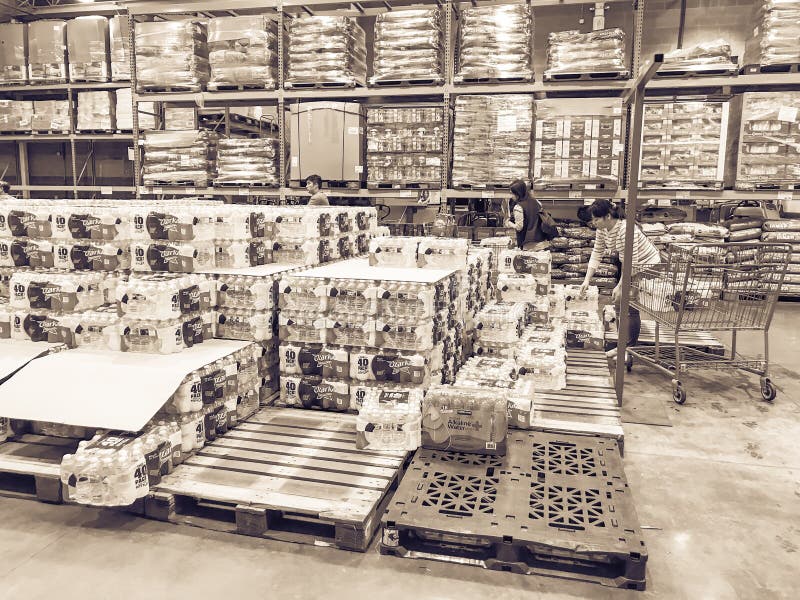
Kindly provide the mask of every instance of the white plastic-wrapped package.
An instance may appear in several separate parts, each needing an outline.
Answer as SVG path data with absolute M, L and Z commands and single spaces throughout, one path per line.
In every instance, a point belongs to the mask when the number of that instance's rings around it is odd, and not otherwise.
M 28 23 L 28 58 L 29 78 L 30 82 L 65 82 L 67 78 L 66 51 L 66 21 L 60 20 L 42 20 Z
M 531 95 L 470 95 L 460 96 L 456 99 L 453 153 L 452 185 L 479 185 L 490 184 L 508 185 L 516 179 L 527 179 L 530 173 L 531 151 L 531 132 L 533 116 L 533 100 Z
M 130 18 L 126 15 L 116 15 L 109 19 L 110 56 L 112 80 L 117 81 L 128 81 L 131 77 L 130 62 L 131 64 L 130 47 Z
M 444 45 L 442 15 L 439 8 L 399 10 L 379 14 L 376 18 L 373 65 L 373 75 L 369 82 L 407 80 L 431 80 L 435 83 L 441 83 L 443 76 L 443 51 Z
M 209 89 L 218 89 L 230 87 L 256 87 L 260 89 L 274 89 L 277 85 L 277 27 L 275 21 L 264 16 L 238 16 L 236 17 L 221 17 L 210 19 L 208 23 L 208 48 L 211 73 L 209 84 Z
M 674 50 L 665 54 L 663 63 L 659 71 L 699 71 L 709 69 L 735 69 L 737 65 L 733 61 L 731 55 L 731 45 L 722 38 L 710 41 L 706 41 L 690 47 Z
M 277 160 L 279 152 L 277 139 L 271 138 L 259 138 L 247 139 L 230 138 L 218 140 L 217 175 L 214 184 L 277 185 L 279 180 Z
M 145 134 L 144 145 L 144 168 L 143 179 L 144 185 L 175 184 L 190 183 L 199 187 L 207 187 L 215 175 L 215 163 L 217 148 L 217 137 L 215 133 L 205 130 L 184 130 L 163 132 L 152 131 Z
M 529 80 L 533 77 L 532 58 L 533 17 L 531 7 L 525 3 L 515 5 L 485 6 L 474 6 L 465 9 L 462 14 L 456 82 L 487 78 L 498 79 L 516 79 Z
M 125 131 L 133 129 L 133 121 L 132 92 L 130 88 L 121 88 L 116 91 L 116 129 Z M 154 102 L 138 101 L 138 124 L 140 130 L 147 130 L 156 129 L 156 107 Z
M 545 73 L 545 79 L 566 75 L 573 75 L 587 73 L 617 72 L 626 77 L 629 73 L 626 65 L 625 44 L 625 32 L 618 28 L 581 33 L 575 30 L 550 33 L 548 37 L 547 54 L 547 67 Z
M 762 65 L 790 64 L 800 62 L 800 46 L 797 41 L 800 36 L 800 2 L 793 0 L 758 0 L 756 12 L 756 21 L 752 37 L 748 42 L 746 49 L 747 61 Z
M 293 19 L 289 27 L 289 53 L 286 87 L 301 84 L 333 83 L 351 86 L 366 85 L 366 51 L 365 32 L 353 18 L 334 16 L 306 16 Z
M 77 114 L 77 131 L 95 130 L 110 131 L 116 128 L 115 114 L 116 104 L 113 91 L 82 91 L 77 94 L 78 109 Z
M 204 22 L 192 20 L 179 20 L 135 23 L 135 42 L 137 77 L 137 90 L 183 88 L 198 91 L 209 81 L 209 68 L 206 26 Z

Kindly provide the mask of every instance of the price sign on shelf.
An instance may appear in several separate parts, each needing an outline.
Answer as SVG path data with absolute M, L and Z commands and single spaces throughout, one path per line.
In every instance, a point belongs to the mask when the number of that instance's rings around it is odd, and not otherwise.
M 793 192 L 791 191 L 785 191 L 783 192 L 778 192 L 777 197 L 778 200 L 783 201 L 792 201 L 794 196 Z
M 576 191 L 569 191 L 569 198 L 574 199 L 579 199 L 583 197 L 583 192 L 579 190 L 574 190 Z
M 486 190 L 481 193 L 481 197 L 484 199 L 493 199 L 495 196 L 495 192 L 492 190 Z
M 661 198 L 657 199 L 657 206 L 660 207 L 670 207 L 671 205 L 671 199 L 667 198 Z
M 113 188 L 109 186 L 101 186 L 100 191 L 101 195 L 112 195 L 113 193 Z

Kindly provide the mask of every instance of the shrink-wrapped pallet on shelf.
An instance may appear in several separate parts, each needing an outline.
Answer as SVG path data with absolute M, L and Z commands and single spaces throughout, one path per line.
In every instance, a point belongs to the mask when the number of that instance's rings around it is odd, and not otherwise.
M 28 49 L 29 81 L 34 82 L 67 82 L 66 43 L 66 21 L 58 20 L 42 20 L 28 23 Z
M 644 107 L 640 177 L 641 187 L 676 188 L 696 187 L 721 189 L 724 177 L 727 135 L 730 107 L 728 101 L 678 101 L 649 103 Z
M 77 93 L 77 122 L 76 129 L 80 131 L 110 131 L 116 129 L 115 112 L 116 104 L 113 91 L 83 91 Z
M 279 153 L 278 142 L 273 136 L 263 138 L 233 138 L 221 139 L 218 144 L 217 175 L 215 179 L 215 184 L 232 184 L 270 186 L 275 186 L 279 183 L 278 170 L 278 157 Z
M 197 127 L 196 118 L 196 110 L 194 107 L 174 106 L 168 106 L 164 108 L 164 125 L 166 130 L 180 130 L 193 129 Z
M 31 130 L 36 131 L 69 132 L 71 128 L 71 114 L 69 101 L 65 100 L 37 100 L 33 102 L 33 112 L 31 126 Z
M 658 72 L 668 72 L 687 71 L 691 72 L 704 71 L 729 71 L 734 72 L 737 67 L 731 55 L 731 47 L 729 43 L 721 38 L 711 41 L 706 41 L 688 48 L 677 49 L 665 54 L 663 63 Z
M 199 91 L 209 80 L 209 67 L 206 26 L 204 22 L 192 20 L 146 22 L 135 24 L 135 44 L 138 91 L 155 90 L 182 90 Z
M 1 23 L 0 28 L 0 84 L 26 84 L 28 80 L 28 64 L 27 60 L 28 44 L 28 34 L 27 23 Z
M 755 8 L 755 25 L 745 47 L 745 64 L 759 66 L 790 65 L 800 62 L 800 46 L 797 41 L 800 36 L 800 1 L 794 0 L 757 0 Z
M 288 68 L 286 87 L 301 85 L 326 84 L 336 84 L 350 87 L 366 85 L 366 51 L 365 32 L 353 18 L 341 16 L 305 16 L 295 18 L 290 22 Z
M 800 154 L 800 92 L 749 92 L 743 94 L 742 118 L 737 169 L 736 186 L 743 189 L 765 186 L 773 187 L 783 184 L 792 185 L 800 181 L 800 169 L 798 161 Z
M 373 65 L 373 75 L 370 79 L 371 84 L 387 81 L 415 81 L 438 84 L 443 81 L 443 59 L 444 37 L 441 11 L 437 8 L 425 8 L 421 9 L 399 10 L 381 13 L 376 17 Z
M 128 131 L 133 129 L 133 119 L 132 92 L 130 88 L 121 88 L 116 91 L 116 130 Z M 145 130 L 156 129 L 156 103 L 147 101 L 140 101 L 137 103 L 138 109 L 138 122 L 139 130 Z
M 465 9 L 462 14 L 462 22 L 459 34 L 457 73 L 454 80 L 458 83 L 473 80 L 493 79 L 502 80 L 529 80 L 533 79 L 532 57 L 533 17 L 530 5 L 525 4 L 493 6 L 473 6 Z
M 131 79 L 130 23 L 130 18 L 126 15 L 115 15 L 109 19 L 109 44 L 111 71 L 112 81 L 127 81 Z
M 66 26 L 69 66 L 70 81 L 105 82 L 109 80 L 110 69 L 109 60 L 109 22 L 106 17 L 98 16 L 82 16 L 68 21 Z
M 486 185 L 506 186 L 517 179 L 527 179 L 530 173 L 531 151 L 531 132 L 533 116 L 533 100 L 531 95 L 471 95 L 459 96 L 456 100 L 453 143 L 452 185 L 478 187 Z
M 434 106 L 388 107 L 367 108 L 367 181 L 376 184 L 425 184 L 438 186 L 441 182 L 441 160 L 444 111 L 441 107 Z
M 277 83 L 278 44 L 277 35 L 277 26 L 275 21 L 265 16 L 237 16 L 212 18 L 208 23 L 208 48 L 211 73 L 208 87 L 215 90 L 240 87 L 275 90 Z
M 8 132 L 27 131 L 31 130 L 31 123 L 33 111 L 33 102 L 28 101 L 6 100 L 0 100 L 0 131 Z
M 535 187 L 553 187 L 571 186 L 578 183 L 587 187 L 618 188 L 623 148 L 622 137 L 622 102 L 618 99 L 584 99 L 536 100 L 533 182 Z
M 143 184 L 148 185 L 193 185 L 197 187 L 208 187 L 215 174 L 215 163 L 217 151 L 217 134 L 206 130 L 184 130 L 182 131 L 156 132 L 146 132 L 144 140 L 144 165 Z
M 568 78 L 583 74 L 617 74 L 621 79 L 630 76 L 626 65 L 625 42 L 625 32 L 618 28 L 600 30 L 584 33 L 574 30 L 550 33 L 548 37 L 547 52 L 547 68 L 544 75 L 546 80 L 551 79 Z

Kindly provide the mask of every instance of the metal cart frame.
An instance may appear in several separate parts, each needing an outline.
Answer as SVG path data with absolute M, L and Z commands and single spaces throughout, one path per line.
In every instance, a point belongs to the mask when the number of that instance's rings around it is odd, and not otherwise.
M 628 348 L 628 371 L 633 357 L 651 365 L 672 378 L 673 400 L 682 405 L 687 399 L 680 377 L 692 369 L 741 370 L 761 376 L 761 395 L 765 401 L 773 401 L 778 391 L 769 379 L 769 329 L 792 250 L 791 245 L 778 243 L 745 243 L 677 244 L 670 246 L 663 262 L 655 265 L 635 266 L 631 284 L 631 306 L 653 319 L 656 325 L 654 346 L 636 346 Z M 732 338 L 731 350 L 722 356 L 680 343 L 681 332 L 730 331 Z M 764 331 L 764 358 L 748 358 L 737 353 L 736 334 L 740 330 Z M 665 345 L 660 338 L 661 325 L 675 333 Z

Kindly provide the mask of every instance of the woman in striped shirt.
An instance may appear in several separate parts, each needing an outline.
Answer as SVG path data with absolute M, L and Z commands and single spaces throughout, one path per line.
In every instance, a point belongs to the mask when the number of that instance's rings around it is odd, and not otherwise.
M 590 206 L 591 224 L 596 230 L 595 242 L 584 281 L 581 287 L 581 295 L 585 293 L 598 266 L 602 256 L 615 256 L 619 262 L 617 284 L 612 293 L 612 301 L 619 306 L 621 295 L 621 277 L 625 243 L 626 222 L 615 205 L 609 199 L 598 199 Z M 634 230 L 632 265 L 637 266 L 661 263 L 660 253 L 638 226 Z M 629 328 L 628 345 L 635 345 L 638 340 L 641 328 L 641 318 L 638 309 L 629 308 Z

